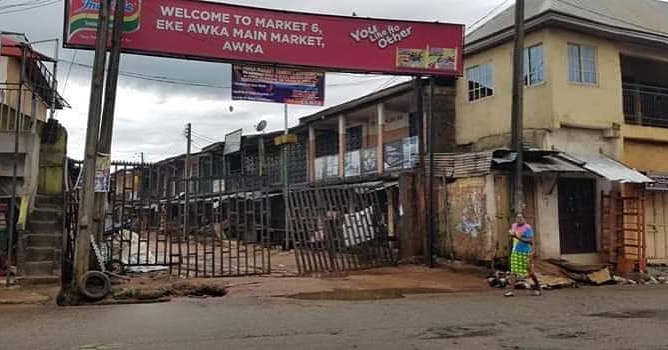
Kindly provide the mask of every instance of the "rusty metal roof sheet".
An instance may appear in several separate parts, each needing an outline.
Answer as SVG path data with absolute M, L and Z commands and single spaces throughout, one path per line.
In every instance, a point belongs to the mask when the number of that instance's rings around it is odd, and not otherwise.
M 583 173 L 587 171 L 579 166 L 552 156 L 545 156 L 541 160 L 533 161 L 527 161 L 523 163 L 534 173 L 555 172 L 566 172 Z
M 476 176 L 488 175 L 491 171 L 493 152 L 488 151 L 486 152 L 455 154 L 448 153 L 434 154 L 434 174 L 454 178 L 462 178 Z M 429 159 L 426 159 L 426 165 L 429 166 Z
M 639 172 L 623 164 L 604 155 L 586 155 L 561 153 L 557 157 L 563 160 L 580 166 L 592 173 L 612 181 L 617 181 L 623 183 L 651 183 L 655 181 Z

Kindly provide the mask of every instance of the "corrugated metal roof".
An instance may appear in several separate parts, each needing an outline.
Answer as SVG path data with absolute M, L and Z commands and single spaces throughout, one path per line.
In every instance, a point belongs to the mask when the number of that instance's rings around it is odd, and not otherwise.
M 525 19 L 528 21 L 550 12 L 599 24 L 606 27 L 595 28 L 602 31 L 615 29 L 640 33 L 648 33 L 656 39 L 668 41 L 668 3 L 655 0 L 527 0 L 525 7 Z M 514 6 L 511 6 L 470 33 L 466 37 L 467 45 L 506 31 L 512 28 L 514 21 Z
M 445 176 L 453 178 L 462 178 L 476 176 L 482 176 L 491 173 L 492 158 L 493 152 L 489 151 L 487 152 L 456 154 L 434 154 L 434 171 L 436 175 Z M 427 168 L 429 165 L 429 160 L 427 156 L 426 162 Z
M 533 173 L 556 172 L 566 172 L 583 173 L 587 171 L 581 167 L 563 160 L 557 158 L 552 156 L 547 156 L 538 161 L 528 161 L 524 163 Z
M 561 153 L 557 157 L 565 161 L 580 165 L 585 169 L 599 176 L 612 181 L 617 181 L 623 183 L 650 183 L 654 181 L 636 170 L 630 168 L 623 164 L 604 155 L 586 155 Z

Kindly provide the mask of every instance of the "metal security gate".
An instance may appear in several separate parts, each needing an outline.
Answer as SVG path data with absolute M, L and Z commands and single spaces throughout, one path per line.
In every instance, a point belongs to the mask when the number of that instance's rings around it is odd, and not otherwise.
M 180 277 L 217 277 L 268 274 L 272 271 L 269 247 L 271 209 L 265 179 L 257 177 L 193 178 L 186 180 L 175 178 L 167 179 L 164 188 L 158 188 L 153 165 L 137 163 L 113 162 L 111 166 L 109 192 L 104 194 L 106 201 L 105 207 L 104 230 L 100 247 L 107 264 L 125 267 L 130 272 L 167 271 Z M 73 245 L 76 235 L 77 204 L 68 205 L 68 247 Z M 77 199 L 76 188 L 68 198 Z M 184 194 L 187 185 L 189 190 L 187 202 Z
M 292 188 L 289 195 L 289 231 L 295 245 L 297 267 L 301 274 L 327 272 L 339 272 L 391 265 L 396 262 L 388 239 L 384 202 L 385 190 L 384 186 L 356 185 Z

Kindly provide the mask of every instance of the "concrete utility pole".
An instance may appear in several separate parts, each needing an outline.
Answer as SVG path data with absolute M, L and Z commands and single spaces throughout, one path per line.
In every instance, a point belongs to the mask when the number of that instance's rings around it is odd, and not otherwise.
M 524 202 L 523 187 L 523 109 L 524 83 L 524 40 L 525 36 L 524 21 L 525 0 L 516 0 L 515 9 L 515 44 L 513 62 L 513 75 L 511 129 L 512 149 L 517 155 L 512 175 L 511 196 L 511 204 L 512 214 L 515 215 L 523 211 Z
M 187 123 L 185 131 L 185 134 L 187 142 L 186 146 L 187 150 L 186 153 L 184 174 L 185 180 L 185 196 L 184 209 L 183 232 L 183 239 L 186 240 L 188 232 L 189 216 L 189 207 L 190 187 L 191 175 L 190 168 L 190 164 L 191 144 L 192 140 L 191 136 L 192 132 L 192 128 L 191 123 Z
M 102 0 L 100 8 L 97 29 L 97 34 L 93 69 L 86 138 L 84 166 L 84 175 L 81 199 L 79 206 L 79 212 L 78 233 L 76 239 L 74 267 L 73 271 L 74 279 L 74 290 L 77 290 L 81 279 L 89 268 L 91 222 L 94 206 L 95 178 L 95 168 L 98 139 L 100 128 L 100 115 L 102 107 L 102 99 L 106 57 L 106 49 L 109 19 L 110 0 Z
M 124 16 L 125 0 L 116 0 L 115 12 L 113 26 L 113 30 L 111 42 L 111 52 L 109 62 L 108 74 L 106 80 L 104 102 L 99 139 L 97 149 L 98 155 L 103 156 L 110 155 L 112 142 L 116 96 L 121 53 L 121 47 L 122 27 Z M 94 219 L 91 225 L 91 232 L 93 232 L 99 244 L 101 242 L 104 229 L 105 220 L 105 209 L 106 193 L 95 193 L 95 204 Z

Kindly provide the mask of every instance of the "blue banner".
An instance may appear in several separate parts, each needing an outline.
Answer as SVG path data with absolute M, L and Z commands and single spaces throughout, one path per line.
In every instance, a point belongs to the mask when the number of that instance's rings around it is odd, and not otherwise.
M 246 65 L 232 65 L 232 99 L 249 101 L 268 102 L 299 105 L 324 106 L 325 73 L 321 72 Z

